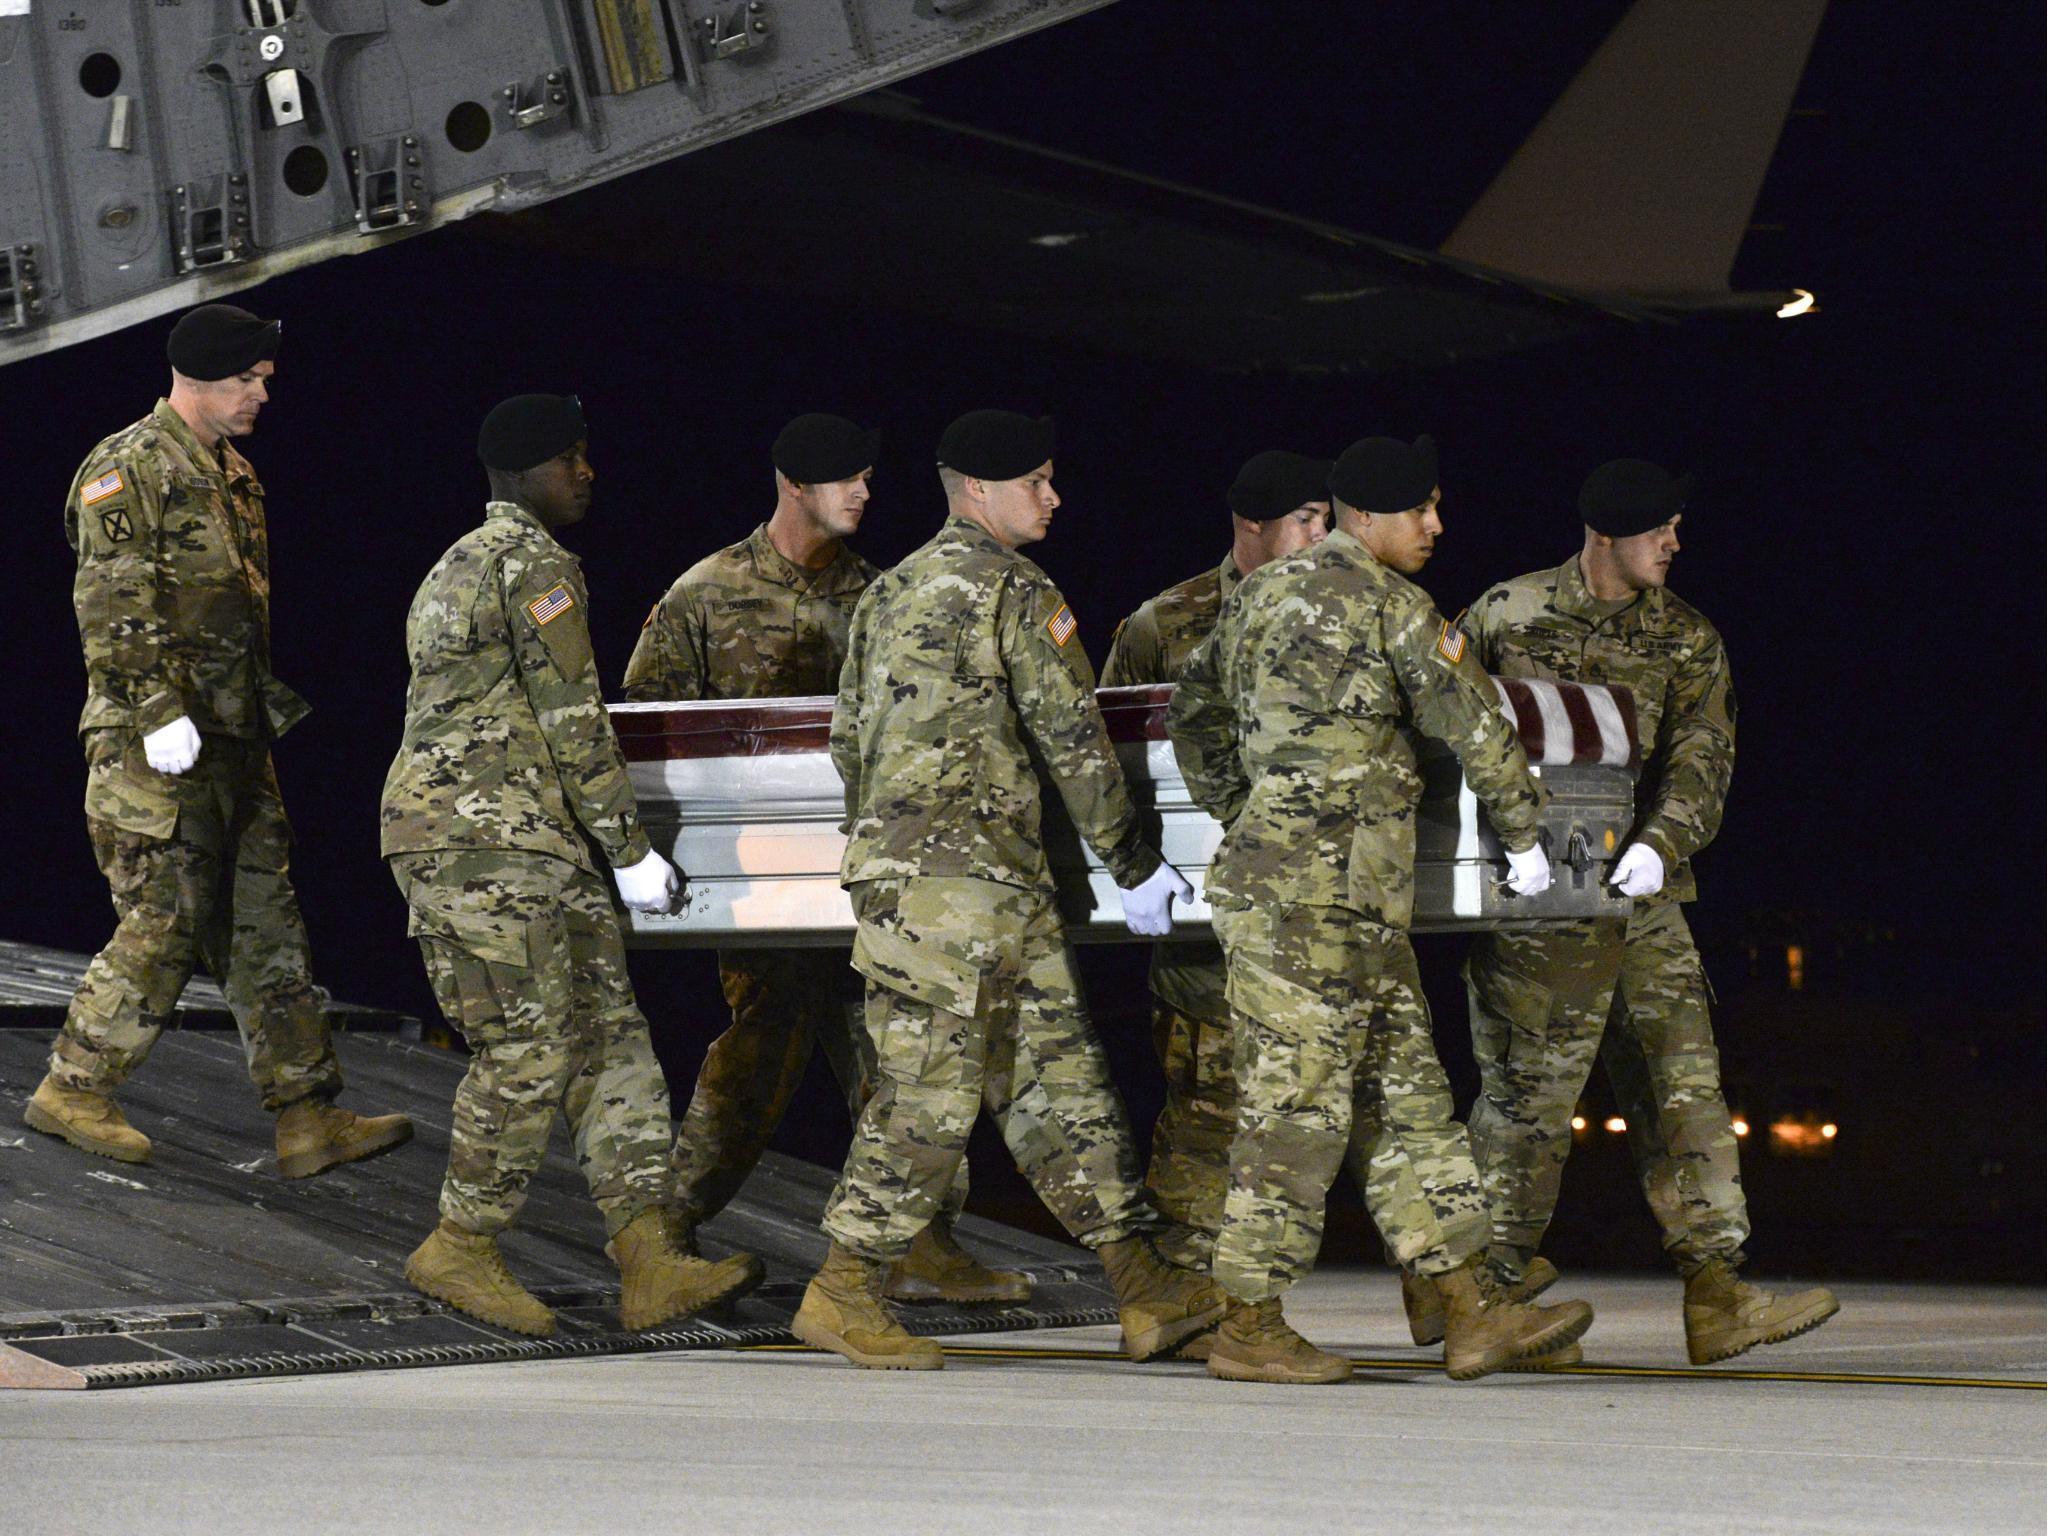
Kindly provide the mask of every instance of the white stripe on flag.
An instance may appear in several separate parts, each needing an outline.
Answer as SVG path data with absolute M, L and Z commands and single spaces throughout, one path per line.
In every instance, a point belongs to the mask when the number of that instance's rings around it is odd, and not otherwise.
M 1536 704 L 1543 721 L 1544 738 L 1542 750 L 1537 760 L 1544 764 L 1569 764 L 1573 758 L 1573 730 L 1556 684 L 1543 680 L 1529 679 L 1524 682 Z
M 1585 686 L 1583 691 L 1600 733 L 1602 748 L 1600 761 L 1606 765 L 1625 766 L 1629 758 L 1628 733 L 1619 709 L 1608 689 L 1602 686 Z

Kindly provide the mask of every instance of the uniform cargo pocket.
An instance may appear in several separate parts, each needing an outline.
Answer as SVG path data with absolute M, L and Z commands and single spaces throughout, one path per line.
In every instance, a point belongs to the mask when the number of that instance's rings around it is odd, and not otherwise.
M 104 729 L 86 732 L 86 748 L 88 771 L 84 808 L 89 817 L 133 834 L 165 840 L 174 836 L 180 810 L 176 780 L 149 767 L 139 734 L 131 730 Z
M 525 969 L 530 964 L 529 921 L 519 917 L 447 911 L 413 904 L 409 908 L 408 934 L 413 937 L 438 939 L 481 961 Z
M 970 1018 L 978 1014 L 982 979 L 980 971 L 968 961 L 947 954 L 932 945 L 912 942 L 898 933 L 870 924 L 862 924 L 857 930 L 852 953 L 852 967 L 875 984 L 910 997 L 942 1011 Z

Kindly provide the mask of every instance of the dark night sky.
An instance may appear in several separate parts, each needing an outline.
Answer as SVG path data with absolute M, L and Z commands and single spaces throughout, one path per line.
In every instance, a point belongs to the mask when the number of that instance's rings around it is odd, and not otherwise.
M 502 393 L 572 387 L 589 406 L 600 501 L 570 542 L 586 559 L 600 664 L 616 680 L 646 608 L 683 566 L 749 529 L 769 508 L 766 441 L 797 410 L 836 409 L 882 423 L 889 434 L 863 550 L 886 564 L 922 541 L 941 512 L 928 444 L 959 409 L 1001 403 L 1058 415 L 1065 510 L 1036 556 L 1067 589 L 1098 662 L 1114 622 L 1144 597 L 1217 559 L 1227 536 L 1219 491 L 1245 454 L 1277 443 L 1330 453 L 1367 431 L 1434 431 L 1442 446 L 1449 537 L 1424 582 L 1450 612 L 1495 579 L 1564 559 L 1579 537 L 1570 498 L 1591 463 L 1632 451 L 1685 463 L 1704 483 L 1673 584 L 1728 637 L 1742 694 L 1742 760 L 1722 840 L 1702 861 L 1702 930 L 1734 932 L 1753 909 L 1800 908 L 1896 926 L 1925 989 L 2038 1009 L 2041 993 L 2042 199 L 2038 19 L 2021 7 L 1972 8 L 1917 27 L 1860 0 L 1839 0 L 1821 30 L 1793 120 L 1757 215 L 1787 228 L 1745 251 L 1739 281 L 1817 290 L 1817 316 L 1599 336 L 1450 370 L 1333 384 L 1231 379 L 847 312 L 801 311 L 612 263 L 600 249 L 572 259 L 461 227 L 270 282 L 240 301 L 291 320 L 274 402 L 249 448 L 271 494 L 278 670 L 317 711 L 278 750 L 320 978 L 340 994 L 425 1012 L 432 1006 L 375 845 L 376 793 L 398 733 L 404 680 L 400 625 L 412 588 L 483 500 L 471 448 L 477 418 Z M 1242 3 L 1133 0 L 906 85 L 931 111 L 1127 167 L 1424 247 L 1439 242 L 1622 12 L 1620 0 L 1516 8 L 1470 0 L 1411 7 L 1300 7 L 1291 26 L 1254 24 Z M 17 536 L 7 629 L 15 687 L 7 740 L 17 874 L 1 934 L 89 951 L 110 920 L 78 813 L 83 771 L 72 730 L 83 689 L 58 512 L 68 478 L 93 440 L 144 412 L 163 385 L 161 320 L 0 371 Z

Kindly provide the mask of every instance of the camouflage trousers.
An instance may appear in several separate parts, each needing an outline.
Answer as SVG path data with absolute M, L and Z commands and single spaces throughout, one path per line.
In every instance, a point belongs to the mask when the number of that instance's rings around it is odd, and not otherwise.
M 1158 1220 L 1139 1180 L 1132 1134 L 1085 1004 L 1051 895 L 973 878 L 915 877 L 861 882 L 850 888 L 858 924 L 853 964 L 867 979 L 867 1026 L 878 1050 L 878 1088 L 861 1113 L 843 1173 L 825 1211 L 824 1230 L 841 1245 L 870 1259 L 893 1263 L 940 1208 L 957 1175 L 977 1113 L 986 1104 L 1021 1170 L 1045 1204 L 1079 1242 L 1094 1248 L 1154 1227 Z
M 1475 943 L 1465 966 L 1481 1091 L 1469 1121 L 1492 1212 L 1492 1258 L 1514 1274 L 1537 1252 L 1554 1210 L 1571 1141 L 1570 1120 L 1598 1053 L 1626 1123 L 1638 1176 L 1673 1261 L 1686 1272 L 1714 1257 L 1738 1260 L 1749 1230 L 1736 1142 L 1722 1091 L 1701 962 L 1677 901 L 1639 902 L 1627 923 L 1607 921 L 1540 933 L 1486 934 Z
M 1183 942 L 1155 947 L 1151 970 L 1153 1038 L 1167 1095 L 1153 1129 L 1146 1184 L 1169 1229 L 1157 1242 L 1161 1251 L 1184 1268 L 1208 1269 L 1221 1222 L 1229 1175 L 1229 1152 L 1236 1133 L 1237 1093 L 1234 1056 L 1234 1026 L 1226 996 L 1226 965 L 1219 945 Z
M 844 950 L 720 950 L 718 957 L 721 985 L 733 1022 L 708 1048 L 674 1146 L 676 1205 L 691 1226 L 710 1220 L 737 1194 L 777 1131 L 816 1048 L 822 1050 L 856 1124 L 876 1085 L 875 1052 L 861 1013 L 860 982 Z M 947 1213 L 958 1215 L 967 1195 L 967 1166 L 964 1158 L 944 1205 Z
M 527 1180 L 544 1159 L 555 1112 L 564 1113 L 584 1176 L 612 1234 L 649 1206 L 668 1203 L 671 1188 L 669 1099 L 647 1026 L 631 991 L 619 921 L 602 878 L 562 860 L 531 852 L 451 851 L 402 855 L 391 860 L 440 1008 L 473 1051 L 469 1068 L 456 1092 L 440 1211 L 446 1221 L 474 1233 L 495 1234 L 512 1224 L 524 1202 Z
M 1239 1106 L 1222 1227 L 1216 1240 L 1213 1271 L 1218 1284 L 1238 1299 L 1252 1303 L 1281 1295 L 1311 1269 L 1322 1240 L 1325 1198 L 1348 1151 L 1393 1261 L 1422 1273 L 1445 1273 L 1484 1247 L 1488 1211 L 1463 1127 L 1454 1119 L 1451 1089 L 1436 1054 L 1415 957 L 1406 935 L 1341 908 L 1277 904 L 1215 910 L 1214 921 L 1229 961 L 1229 1000 L 1239 1016 L 1235 1054 Z
M 113 937 L 89 964 L 51 1051 L 49 1073 L 64 1086 L 110 1095 L 145 1061 L 199 964 L 220 981 L 237 1025 L 251 1077 L 271 1112 L 314 1094 L 332 1098 L 342 1087 L 322 1001 L 311 979 L 309 943 L 287 866 L 291 835 L 266 743 L 207 735 L 195 766 L 177 778 L 149 769 L 136 733 L 107 729 L 88 732 L 88 828 L 96 860 L 110 887 L 118 921 Z

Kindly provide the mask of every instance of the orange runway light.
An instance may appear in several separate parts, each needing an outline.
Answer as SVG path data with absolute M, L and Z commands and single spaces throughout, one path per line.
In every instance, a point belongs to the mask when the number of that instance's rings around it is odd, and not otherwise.
M 1604 1123 L 1604 1127 L 1608 1132 L 1618 1134 L 1627 1132 L 1627 1121 L 1622 1116 L 1611 1116 Z
M 1745 1118 L 1737 1117 L 1731 1121 L 1731 1127 L 1735 1136 L 1742 1138 L 1749 1136 L 1751 1127 L 1749 1123 Z
M 1575 1132 L 1583 1132 L 1587 1127 L 1588 1123 L 1584 1116 L 1574 1115 L 1571 1120 L 1571 1129 Z

